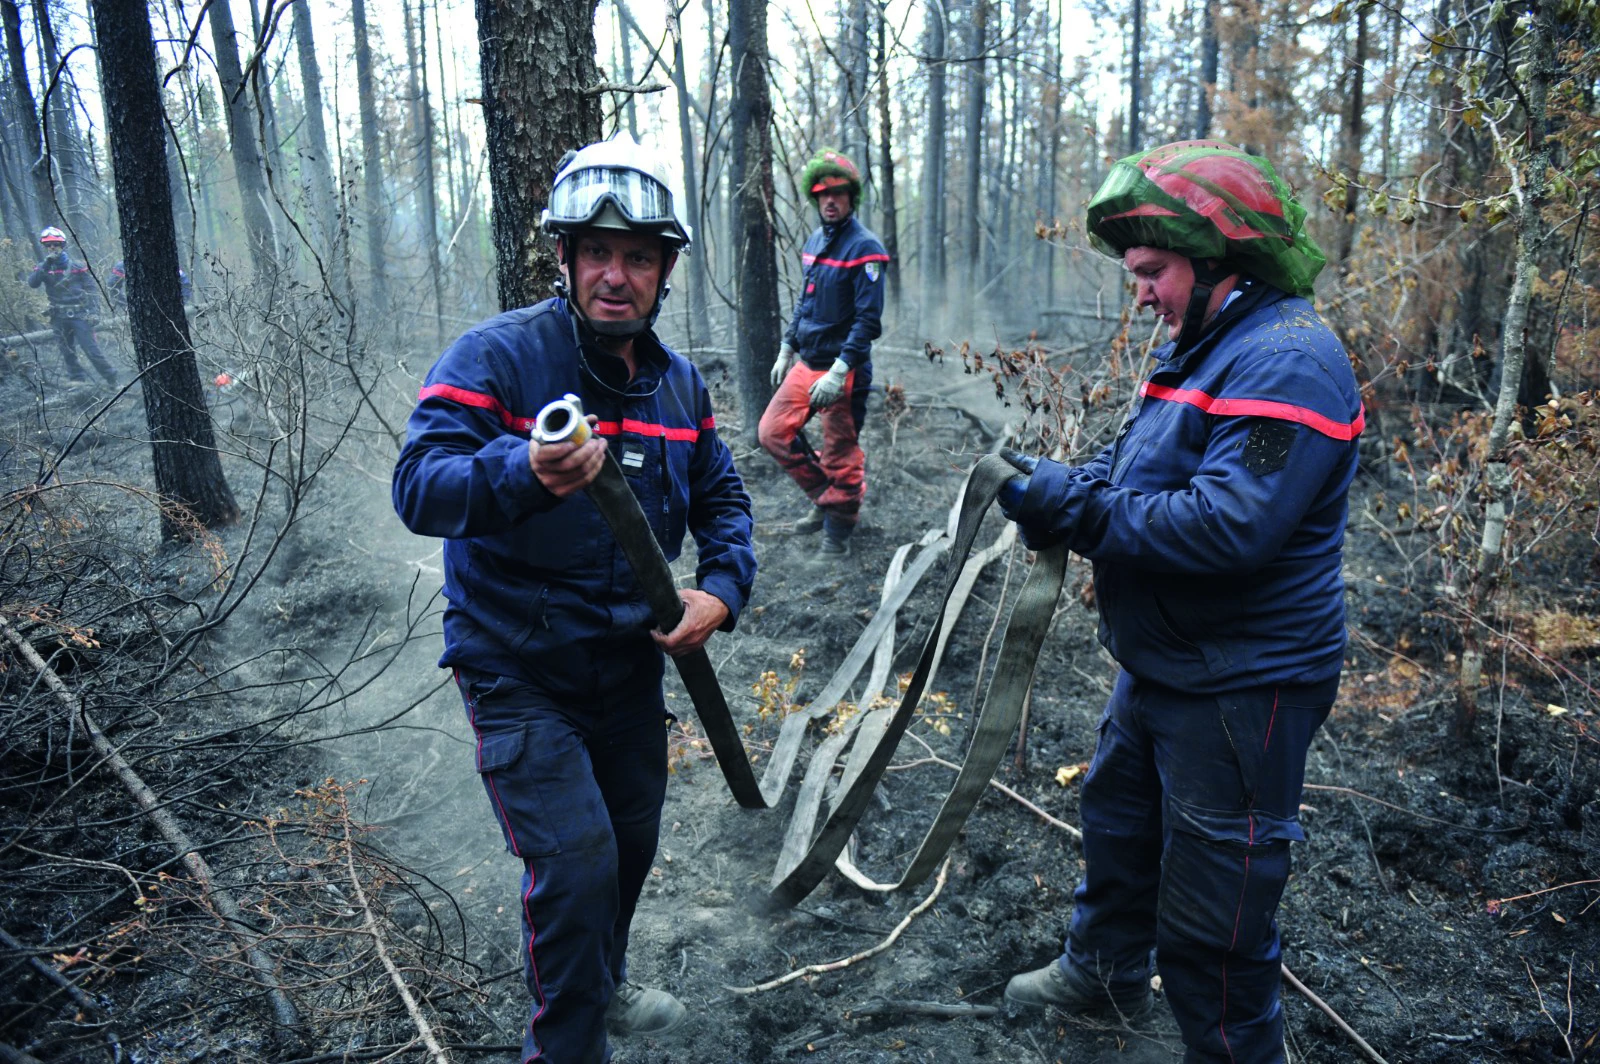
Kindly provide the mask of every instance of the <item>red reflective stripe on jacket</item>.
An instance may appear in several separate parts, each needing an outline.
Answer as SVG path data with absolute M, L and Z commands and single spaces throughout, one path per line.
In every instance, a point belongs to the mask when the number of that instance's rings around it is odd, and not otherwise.
M 423 388 L 419 394 L 419 401 L 432 397 L 439 397 L 489 411 L 495 414 L 504 425 L 517 431 L 530 432 L 535 424 L 535 419 L 514 417 L 495 397 L 443 384 L 435 384 Z M 675 428 L 629 419 L 618 422 L 598 422 L 595 430 L 602 435 L 617 435 L 624 431 L 650 437 L 662 437 L 675 441 L 696 442 L 701 431 L 715 428 L 714 416 L 705 418 L 699 428 Z
M 531 432 L 535 422 L 535 418 L 519 418 L 513 415 L 494 397 L 444 384 L 435 384 L 423 387 L 419 393 L 419 402 L 432 397 L 439 397 L 486 410 L 496 415 L 507 427 L 520 432 Z
M 803 265 L 811 265 L 816 263 L 839 268 L 849 268 L 871 262 L 890 262 L 888 254 L 870 254 L 858 258 L 845 261 L 835 259 L 806 255 L 802 256 Z
M 1353 422 L 1338 422 L 1307 408 L 1277 401 L 1242 399 L 1219 399 L 1199 390 L 1173 388 L 1146 382 L 1140 388 L 1141 395 L 1192 405 L 1210 414 L 1221 416 L 1257 416 L 1290 421 L 1305 425 L 1330 438 L 1341 440 L 1352 440 L 1364 430 L 1364 407 L 1360 407 Z
M 697 428 L 676 428 L 624 418 L 620 423 L 613 421 L 601 421 L 595 426 L 596 432 L 602 435 L 617 435 L 622 432 L 628 432 L 647 437 L 663 437 L 672 441 L 697 442 L 701 429 Z

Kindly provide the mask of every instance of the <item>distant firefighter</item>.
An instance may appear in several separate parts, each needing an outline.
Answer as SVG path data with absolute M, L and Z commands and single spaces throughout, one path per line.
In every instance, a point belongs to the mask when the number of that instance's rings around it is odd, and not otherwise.
M 112 307 L 119 312 L 125 312 L 127 304 L 127 275 L 124 260 L 118 260 L 112 268 L 108 285 L 108 293 Z M 185 270 L 180 266 L 178 272 L 182 302 L 187 305 L 193 302 L 193 291 L 191 279 Z
M 826 148 L 807 162 L 801 183 L 817 207 L 821 223 L 803 248 L 804 283 L 770 376 L 775 392 L 759 423 L 759 441 L 811 500 L 815 509 L 796 526 L 802 532 L 822 531 L 821 556 L 846 556 L 865 493 L 865 456 L 858 442 L 872 376 L 871 343 L 881 334 L 885 271 L 890 260 L 880 240 L 855 215 L 862 187 L 856 164 L 838 152 Z M 801 430 L 814 416 L 821 426 L 821 451 L 812 450 Z
M 93 307 L 98 295 L 86 265 L 71 260 L 66 252 L 67 242 L 65 234 L 57 227 L 46 227 L 38 238 L 46 254 L 28 277 L 28 285 L 33 288 L 44 287 L 49 301 L 51 322 L 71 384 L 86 384 L 88 379 L 74 349 L 80 347 L 103 379 L 113 385 L 118 384 L 118 375 L 105 357 L 95 337 Z

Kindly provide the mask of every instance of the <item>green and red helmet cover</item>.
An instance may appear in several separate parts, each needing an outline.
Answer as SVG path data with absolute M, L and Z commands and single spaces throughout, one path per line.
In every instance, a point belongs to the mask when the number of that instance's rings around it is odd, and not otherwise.
M 841 153 L 831 148 L 823 148 L 808 161 L 802 173 L 801 186 L 812 200 L 824 189 L 847 186 L 853 208 L 858 203 L 862 186 L 859 171 L 853 162 Z
M 1295 295 L 1310 297 L 1313 281 L 1325 263 L 1325 256 L 1304 229 L 1305 212 L 1268 161 L 1215 141 L 1190 141 L 1168 144 L 1118 160 L 1087 207 L 1086 228 L 1094 248 L 1117 259 L 1130 247 L 1153 247 L 1175 251 L 1195 259 L 1216 259 Z

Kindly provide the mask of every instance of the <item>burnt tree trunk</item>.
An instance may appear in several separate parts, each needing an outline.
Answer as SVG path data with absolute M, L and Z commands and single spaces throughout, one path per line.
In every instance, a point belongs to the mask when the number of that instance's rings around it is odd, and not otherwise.
M 427 77 L 426 26 L 425 13 L 419 1 L 415 6 L 403 0 L 402 6 L 406 25 L 412 134 L 418 149 L 416 154 L 421 180 L 419 186 L 419 215 L 421 219 L 423 248 L 426 254 L 434 302 L 435 341 L 443 346 L 443 304 L 436 173 L 434 150 L 434 125 Z
M 696 339 L 703 344 L 710 344 L 711 338 L 708 310 L 708 293 L 710 269 L 708 258 L 709 245 L 702 224 L 698 167 L 700 163 L 695 147 L 695 133 L 690 109 L 691 101 L 687 87 L 681 27 L 675 17 L 671 24 L 673 43 L 673 64 L 672 77 L 676 92 L 683 173 L 683 190 L 684 202 L 681 206 L 694 233 L 697 246 L 689 257 L 690 283 L 688 296 L 691 347 Z M 627 10 L 624 3 L 621 8 L 625 15 Z
M 897 310 L 901 299 L 901 282 L 898 240 L 898 209 L 892 148 L 893 140 L 886 40 L 887 2 L 878 5 L 876 47 L 879 72 L 877 100 L 881 142 L 879 184 L 882 207 L 881 237 L 890 260 L 885 267 L 890 310 Z
M 0 0 L 0 18 L 3 22 L 15 107 L 19 117 L 23 157 L 20 161 L 32 179 L 34 214 L 29 227 L 36 231 L 46 225 L 59 223 L 62 214 L 56 205 L 50 175 L 42 160 L 43 154 L 38 113 L 27 71 L 26 53 L 21 36 L 21 16 L 16 0 Z M 36 258 L 39 252 L 35 242 L 29 241 Z
M 381 136 L 378 123 L 372 56 L 367 32 L 365 0 L 352 0 L 352 19 L 357 76 L 359 120 L 362 144 L 362 170 L 367 256 L 372 292 L 371 301 L 380 319 L 388 305 L 384 248 L 383 170 Z
M 1340 165 L 1342 173 L 1349 181 L 1345 188 L 1345 200 L 1337 247 L 1337 257 L 1341 277 L 1348 277 L 1357 231 L 1361 173 L 1364 162 L 1363 156 L 1365 77 L 1368 47 L 1368 14 L 1365 7 L 1359 7 L 1353 51 L 1347 61 L 1345 91 L 1346 104 L 1341 123 Z
M 308 0 L 294 0 L 293 15 L 298 61 L 303 89 L 306 118 L 299 142 L 302 178 L 308 189 L 310 207 L 315 217 L 314 228 L 318 242 L 314 253 L 322 262 L 326 280 L 333 292 L 344 293 L 342 232 L 335 203 L 334 180 L 324 121 L 320 69 L 316 55 Z
M 772 355 L 782 341 L 778 296 L 771 130 L 772 111 L 769 85 L 766 0 L 735 0 L 729 6 L 729 30 L 731 61 L 734 75 L 732 98 L 732 156 L 743 163 L 740 182 L 733 188 L 739 204 L 739 228 L 736 235 L 736 277 L 738 285 L 737 359 L 744 434 L 753 438 L 768 397 L 767 371 Z
M 1144 29 L 1144 0 L 1132 0 L 1131 19 L 1132 23 L 1129 64 L 1129 106 L 1127 122 L 1127 153 L 1132 154 L 1140 151 L 1143 135 L 1141 125 L 1143 103 L 1142 96 L 1142 56 Z
M 975 326 L 976 294 L 980 289 L 981 239 L 981 201 L 984 127 L 987 81 L 983 56 L 986 45 L 988 0 L 973 0 L 969 13 L 969 55 L 964 112 L 967 158 L 967 171 L 965 175 L 963 243 L 966 260 L 961 296 L 961 327 L 969 331 Z
M 558 274 L 554 245 L 539 232 L 539 214 L 547 202 L 555 167 L 565 151 L 599 139 L 601 111 L 597 96 L 584 91 L 598 82 L 593 28 L 596 0 L 476 0 L 483 84 L 483 105 L 492 199 L 492 221 L 501 309 L 527 306 L 547 296 Z
M 152 31 L 145 6 L 116 0 L 90 0 L 99 43 L 99 65 L 123 247 L 128 276 L 128 308 L 130 328 L 143 383 L 147 424 L 152 437 L 155 482 L 160 495 L 183 509 L 163 506 L 162 533 L 167 540 L 193 535 L 195 522 L 209 528 L 236 520 L 240 513 L 222 471 L 191 343 L 180 290 L 178 254 L 165 151 L 166 142 Z
M 946 283 L 944 224 L 945 167 L 947 114 L 947 22 L 943 4 L 928 4 L 926 16 L 925 49 L 928 57 L 927 124 L 924 153 L 920 280 L 922 288 L 920 304 L 921 331 L 927 335 L 943 324 Z
M 251 260 L 258 281 L 271 274 L 276 255 L 267 205 L 267 189 L 258 141 L 244 84 L 231 11 L 227 3 L 213 3 L 207 10 L 211 28 L 215 61 L 223 97 L 222 102 L 229 132 L 232 158 L 241 201 L 241 208 Z
M 1208 139 L 1213 118 L 1213 101 L 1217 87 L 1220 45 L 1216 20 L 1216 10 L 1217 0 L 1201 0 L 1202 33 L 1201 40 L 1200 81 L 1193 135 L 1194 139 Z
M 70 83 L 63 68 L 49 9 L 44 0 L 33 0 L 35 24 L 42 52 L 45 96 L 41 103 L 44 137 L 43 142 L 50 170 L 59 177 L 57 196 L 61 202 L 74 239 L 86 257 L 92 259 L 99 253 L 100 235 L 98 223 L 84 208 L 86 177 L 82 174 L 87 161 L 72 116 L 69 93 Z

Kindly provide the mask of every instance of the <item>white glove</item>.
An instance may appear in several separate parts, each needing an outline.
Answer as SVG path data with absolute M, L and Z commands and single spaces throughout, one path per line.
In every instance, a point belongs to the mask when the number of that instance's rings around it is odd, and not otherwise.
M 815 381 L 810 388 L 810 406 L 814 409 L 822 409 L 838 401 L 843 393 L 850 366 L 843 358 L 837 358 L 826 374 Z
M 786 342 L 782 347 L 777 358 L 773 364 L 770 376 L 771 386 L 775 389 L 779 387 L 795 361 L 796 355 L 792 348 Z

